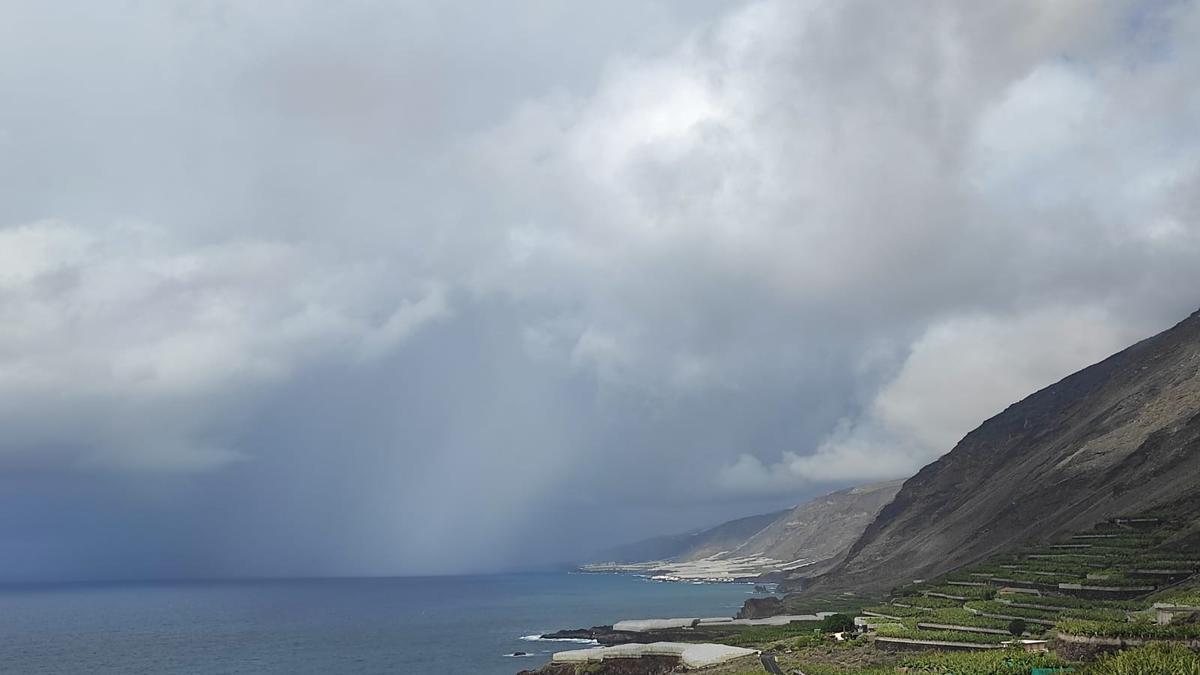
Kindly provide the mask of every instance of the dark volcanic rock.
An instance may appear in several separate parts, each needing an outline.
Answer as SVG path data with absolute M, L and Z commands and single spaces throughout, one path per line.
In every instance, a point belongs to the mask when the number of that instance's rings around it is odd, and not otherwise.
M 882 590 L 913 579 L 929 577 L 1029 542 L 1041 542 L 1115 516 L 1173 504 L 1178 510 L 1192 510 L 1200 497 L 1195 489 L 1200 472 L 1200 311 L 1174 327 L 1068 377 L 1009 407 L 964 437 L 951 451 L 907 481 L 832 572 L 816 579 L 809 587 L 825 591 L 847 588 Z
M 609 645 L 656 641 L 647 637 L 647 633 L 614 630 L 612 626 L 596 626 L 591 628 L 562 630 L 542 635 L 541 638 L 545 640 L 595 640 L 605 646 Z
M 785 613 L 785 609 L 783 601 L 775 597 L 769 597 L 765 598 L 753 598 L 747 599 L 737 614 L 735 618 L 744 619 L 754 619 L 765 618 Z
M 647 631 L 625 631 L 615 630 L 610 626 L 597 626 L 591 628 L 562 630 L 552 633 L 542 635 L 541 638 L 547 640 L 594 640 L 603 646 L 632 643 L 648 643 L 664 641 L 694 641 L 697 632 L 689 628 L 658 629 Z

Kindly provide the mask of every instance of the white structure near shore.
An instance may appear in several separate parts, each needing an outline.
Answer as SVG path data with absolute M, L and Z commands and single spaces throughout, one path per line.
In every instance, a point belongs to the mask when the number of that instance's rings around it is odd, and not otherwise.
M 816 564 L 818 560 L 803 559 L 784 561 L 759 555 L 727 557 L 730 552 L 721 552 L 704 558 L 688 561 L 672 561 L 664 560 L 630 563 L 611 562 L 586 564 L 580 567 L 581 571 L 599 573 L 629 573 L 645 575 L 655 581 L 693 581 L 716 582 L 747 581 L 756 579 L 767 573 L 792 571 Z
M 645 656 L 660 656 L 678 658 L 685 668 L 699 668 L 717 665 L 742 657 L 757 654 L 756 650 L 709 643 L 696 644 L 688 643 L 658 642 L 646 644 L 626 644 L 586 649 L 572 650 L 554 653 L 551 663 L 566 664 L 580 664 L 592 662 L 599 662 L 610 659 L 633 659 Z
M 782 615 L 756 619 L 738 619 L 730 617 L 649 619 L 623 620 L 615 623 L 612 628 L 617 631 L 644 632 L 654 630 L 673 629 L 718 626 L 778 626 L 800 621 L 820 621 L 834 612 L 820 612 L 815 614 L 799 615 Z

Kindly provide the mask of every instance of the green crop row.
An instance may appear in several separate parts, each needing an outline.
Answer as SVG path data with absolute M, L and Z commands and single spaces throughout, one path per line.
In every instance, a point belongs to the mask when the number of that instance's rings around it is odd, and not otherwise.
M 1120 622 L 1112 621 L 1094 621 L 1075 619 L 1066 619 L 1055 625 L 1058 631 L 1069 634 L 1090 637 L 1103 637 L 1160 640 L 1200 639 L 1200 624 L 1177 624 L 1161 625 L 1144 620 Z
M 1146 608 L 1147 604 L 1143 602 L 1131 600 L 1096 600 L 1056 595 L 1041 595 L 1018 593 L 1002 595 L 1002 600 L 1041 606 L 1051 606 L 1088 609 L 1093 608 L 1109 608 L 1114 609 L 1137 610 Z
M 1048 562 L 1072 564 L 1077 564 L 1081 567 L 1086 567 L 1093 564 L 1100 564 L 1105 566 L 1139 560 L 1142 556 L 1130 553 L 1112 554 L 1051 553 L 1041 552 L 1031 552 L 1024 557 L 1022 562 Z M 1045 555 L 1053 557 L 1031 557 L 1035 555 L 1041 556 Z
M 964 604 L 966 608 L 984 613 L 1005 615 L 1037 620 L 1056 621 L 1060 617 L 1056 611 L 1016 607 L 993 601 L 971 601 Z
M 1161 538 L 1157 537 L 1129 537 L 1125 538 L 1109 538 L 1094 540 L 1084 540 L 1084 543 L 1092 543 L 1097 546 L 1101 546 L 1106 548 L 1123 549 L 1149 549 L 1161 543 Z M 1079 541 L 1074 539 L 1071 543 L 1076 543 Z
M 879 636 L 931 641 L 962 642 L 976 644 L 997 644 L 1012 639 L 1013 636 L 963 632 L 946 630 L 919 630 L 906 627 L 892 626 L 882 626 L 877 632 Z
M 1194 606 L 1200 607 L 1200 588 L 1192 582 L 1182 586 L 1178 586 L 1152 596 L 1151 602 L 1156 602 L 1171 603 L 1179 605 Z
M 937 593 L 973 599 L 988 599 L 995 596 L 996 589 L 988 586 L 963 586 L 942 585 L 927 587 L 921 590 L 926 593 Z
M 1009 620 L 996 619 L 979 616 L 962 608 L 947 608 L 934 611 L 931 615 L 914 617 L 909 621 L 925 623 L 934 623 L 1003 630 L 1008 630 Z
M 1064 665 L 1055 655 L 1048 653 L 1030 653 L 1005 649 L 982 652 L 936 652 L 910 656 L 902 660 L 901 665 L 910 673 L 941 675 L 1026 675 L 1036 668 L 1055 668 Z
M 999 614 L 1039 620 L 1052 621 L 1067 618 L 1071 618 L 1102 621 L 1126 621 L 1126 611 L 1119 609 L 1092 607 L 1088 608 L 1070 608 L 1063 610 L 1035 609 L 1023 607 L 1017 607 L 999 602 L 985 602 L 974 601 L 966 603 L 967 608 L 990 614 Z
M 732 635 L 720 638 L 721 642 L 732 646 L 757 647 L 764 644 L 792 638 L 804 638 L 813 637 L 820 633 L 822 628 L 822 621 L 797 621 L 785 625 L 773 626 L 757 626 L 741 629 Z
M 943 578 L 950 580 L 961 580 L 957 578 L 962 576 L 962 580 L 968 580 L 977 581 L 982 578 L 974 575 L 981 574 L 993 575 L 1005 570 L 1000 563 L 977 565 L 959 570 Z
M 919 607 L 904 607 L 892 605 L 880 605 L 876 606 L 863 607 L 863 610 L 900 618 L 924 615 L 930 614 L 933 610 L 929 608 Z
M 917 675 L 1027 675 L 1035 669 L 1051 669 L 1063 667 L 1064 663 L 1051 653 L 1028 653 L 1021 651 L 1004 649 L 981 652 L 928 652 L 906 655 L 895 665 L 859 667 L 842 667 L 816 663 L 802 662 L 798 665 L 806 675 L 895 675 L 898 671 Z
M 1088 675 L 1136 675 L 1159 674 L 1182 675 L 1200 675 L 1200 656 L 1180 645 L 1153 644 L 1123 651 L 1103 658 L 1085 670 Z
M 1194 593 L 1169 595 L 1156 599 L 1155 602 L 1167 603 L 1184 606 L 1193 607 L 1200 607 L 1200 594 Z
M 1051 560 L 1032 559 L 1014 563 L 1019 569 L 1000 568 L 997 574 L 1027 572 L 1046 572 L 1070 574 L 1085 574 L 1095 569 L 1088 567 L 1084 562 Z
M 956 607 L 961 606 L 961 602 L 944 598 L 940 598 L 923 596 L 903 596 L 893 599 L 892 603 L 895 603 L 917 607 L 930 608 L 934 609 L 948 607 Z
M 1024 573 L 1013 570 L 1010 570 L 1006 573 L 998 575 L 996 578 L 1010 581 L 1037 584 L 1056 585 L 1060 583 L 1077 583 L 1083 580 L 1087 572 L 1082 570 L 1075 574 L 1042 574 Z

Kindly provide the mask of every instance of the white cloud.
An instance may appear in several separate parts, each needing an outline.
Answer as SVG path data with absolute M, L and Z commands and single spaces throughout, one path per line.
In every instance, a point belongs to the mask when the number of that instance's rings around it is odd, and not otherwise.
M 751 4 L 661 58 L 617 60 L 590 98 L 554 97 L 528 104 L 484 139 L 478 156 L 519 221 L 506 226 L 520 250 L 490 275 L 498 287 L 575 319 L 539 324 L 540 349 L 574 347 L 575 364 L 591 364 L 607 384 L 690 395 L 698 391 L 739 391 L 786 377 L 813 388 L 827 366 L 855 379 L 862 400 L 843 402 L 848 416 L 813 447 L 731 449 L 717 482 L 743 490 L 758 481 L 768 492 L 799 480 L 852 481 L 907 473 L 949 449 L 962 434 L 1013 401 L 1167 323 L 1197 301 L 1176 290 L 1200 284 L 1200 230 L 1178 197 L 1200 187 L 1200 130 L 1177 94 L 1195 84 L 1196 9 L 1169 25 L 1149 11 L 1138 24 L 1171 45 L 1170 59 L 1139 52 L 1128 5 L 1018 3 L 999 8 L 933 2 L 923 9 L 767 1 Z M 875 352 L 908 357 L 854 370 Z
M 28 452 L 30 448 L 55 448 L 81 464 L 189 469 L 219 466 L 243 453 L 205 441 L 205 428 L 234 400 L 245 402 L 253 391 L 315 361 L 381 358 L 415 331 L 449 311 L 441 286 L 412 287 L 410 297 L 394 297 L 396 279 L 385 276 L 386 266 L 333 265 L 296 246 L 242 239 L 209 245 L 185 244 L 160 227 L 142 223 L 85 228 L 61 221 L 40 221 L 0 230 L 0 255 L 4 258 L 0 289 L 0 417 L 9 431 L 0 453 Z
M 228 466 L 196 480 L 260 507 L 303 504 L 312 520 L 361 524 L 361 560 L 408 560 L 480 559 L 486 543 L 521 551 L 548 540 L 541 526 L 556 517 L 564 536 L 625 538 L 608 507 L 620 501 L 636 528 L 663 504 L 688 504 L 665 529 L 697 525 L 715 479 L 747 510 L 801 496 L 811 481 L 859 481 L 909 471 L 941 452 L 967 429 L 1030 390 L 1195 309 L 1200 281 L 1200 13 L 1195 3 L 786 1 L 609 4 L 225 3 L 198 9 L 140 2 L 122 12 L 80 3 L 67 23 L 57 5 L 6 3 L 1 15 L 0 131 L 0 465 L 192 471 Z M 290 537 L 320 556 L 344 555 L 314 531 Z M 428 502 L 452 483 L 463 497 L 428 519 Z M 300 520 L 287 513 L 245 537 L 255 549 L 263 533 Z M 395 542 L 367 531 L 403 515 Z M 590 504 L 567 516 L 549 504 Z
M 1125 347 L 1142 335 L 1139 327 L 1099 309 L 1085 307 L 1039 308 L 1012 316 L 968 315 L 934 323 L 915 341 L 897 374 L 879 388 L 863 415 L 843 420 L 809 455 L 787 450 L 768 466 L 752 455 L 743 455 L 720 471 L 716 482 L 725 489 L 781 491 L 797 489 L 807 483 L 860 481 L 908 476 L 951 449 L 967 433 L 1014 402 Z

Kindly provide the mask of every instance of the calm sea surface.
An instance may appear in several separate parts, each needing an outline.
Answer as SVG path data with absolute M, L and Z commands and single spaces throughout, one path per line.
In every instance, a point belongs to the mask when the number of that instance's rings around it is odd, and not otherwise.
M 632 576 L 570 574 L 379 579 L 77 584 L 0 587 L 0 672 L 25 674 L 64 673 L 368 673 L 508 675 L 543 664 L 552 652 L 585 645 L 519 639 L 555 630 L 612 623 L 623 618 L 732 615 L 749 595 L 752 587 L 741 584 L 694 585 L 651 582 Z M 506 656 L 518 651 L 531 652 L 531 657 Z

